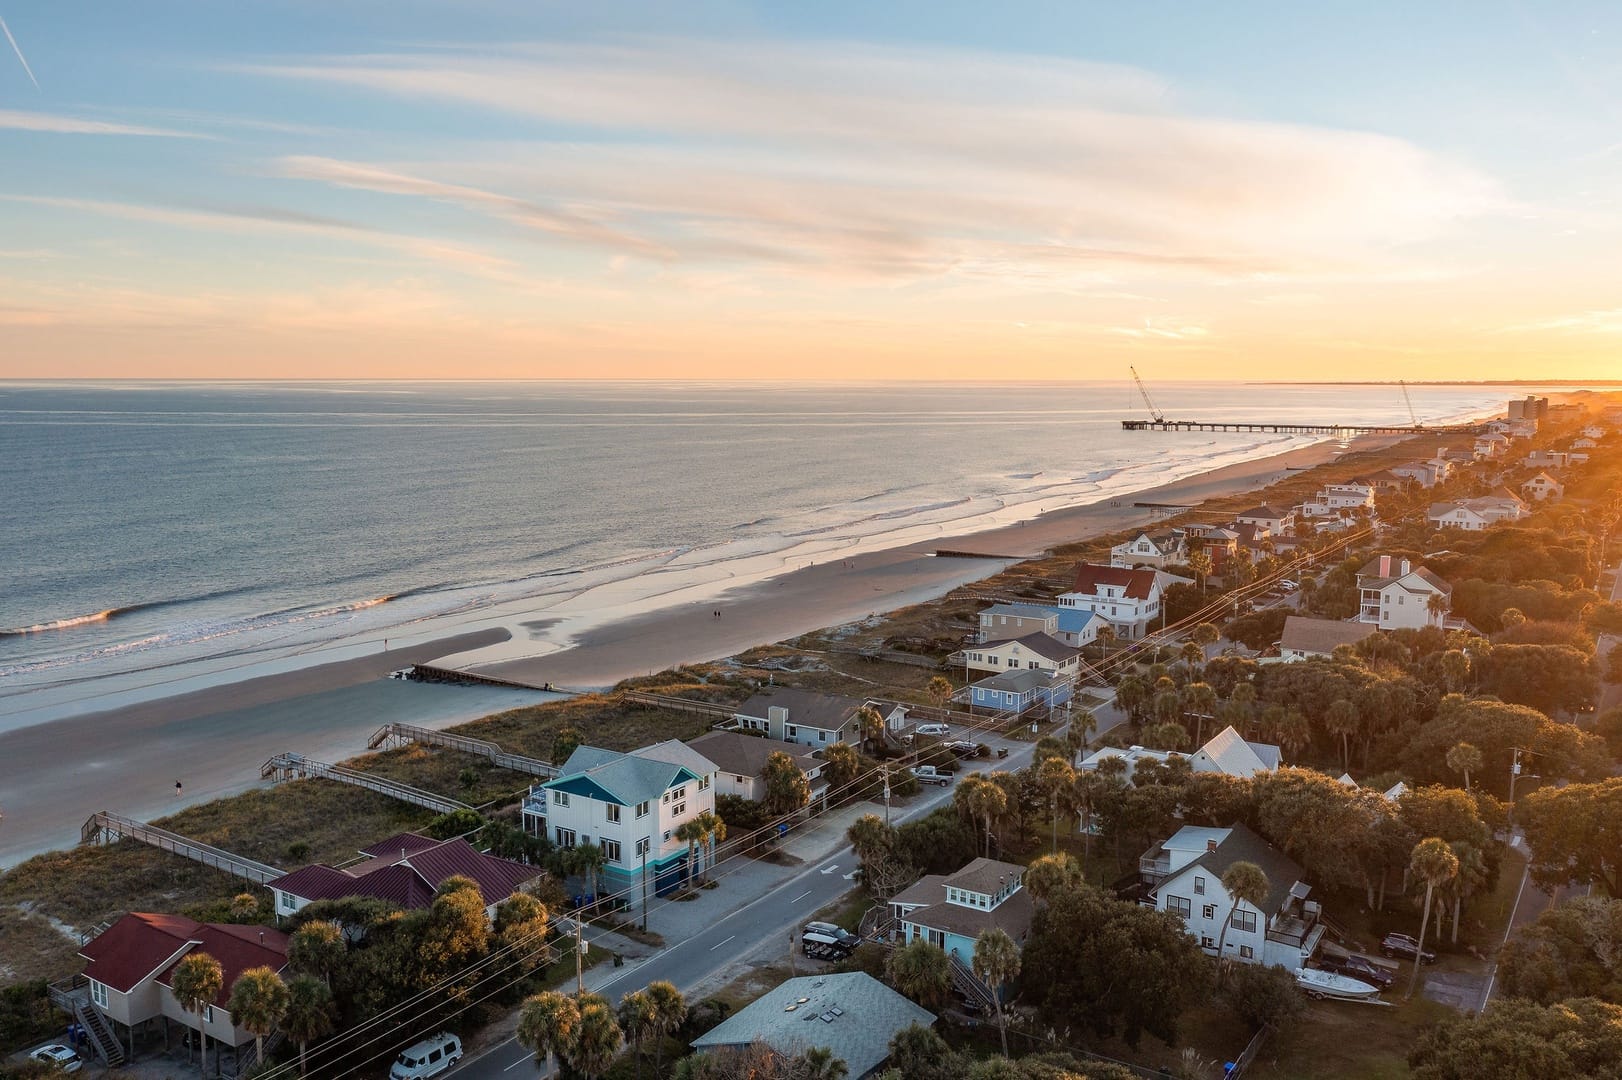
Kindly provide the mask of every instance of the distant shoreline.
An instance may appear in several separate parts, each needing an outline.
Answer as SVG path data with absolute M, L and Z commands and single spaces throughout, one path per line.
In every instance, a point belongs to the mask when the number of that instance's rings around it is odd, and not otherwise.
M 1496 387 L 1500 386 L 1565 388 L 1578 387 L 1609 387 L 1622 386 L 1622 379 L 1546 379 L 1542 380 L 1396 380 L 1284 381 L 1275 380 L 1257 381 L 1247 381 L 1242 385 L 1269 386 L 1391 386 L 1406 385 L 1412 387 Z

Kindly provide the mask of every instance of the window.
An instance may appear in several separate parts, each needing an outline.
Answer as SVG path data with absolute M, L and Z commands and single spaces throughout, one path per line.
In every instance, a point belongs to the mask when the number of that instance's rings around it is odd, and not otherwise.
M 663 794 L 662 798 L 662 802 L 667 805 L 671 802 L 671 793 L 667 791 Z
M 701 792 L 708 789 L 710 785 L 710 777 L 707 775 L 702 777 L 698 781 L 698 790 Z
M 686 790 L 686 786 L 684 785 L 673 790 L 673 798 L 677 799 L 681 799 L 685 798 Z
M 556 830 L 556 841 L 558 846 L 568 848 L 575 846 L 576 836 L 575 830 L 558 827 Z
M 650 848 L 650 840 L 646 836 L 637 840 L 636 845 L 636 853 L 639 858 L 644 857 L 648 852 Z
M 675 804 L 672 810 L 672 816 L 680 816 L 686 813 L 687 808 L 685 802 L 680 802 Z
M 1191 901 L 1187 898 L 1172 896 L 1168 896 L 1166 911 L 1176 914 L 1185 919 L 1190 917 L 1192 909 Z
M 636 818 L 642 818 L 649 814 L 651 805 L 651 801 L 643 801 L 636 806 Z
M 1216 905 L 1212 904 L 1205 904 L 1202 909 L 1202 918 L 1207 921 L 1213 920 L 1215 916 Z
M 828 734 L 826 730 L 818 730 L 818 742 L 826 742 Z
M 793 739 L 797 737 L 798 733 L 798 729 L 797 725 L 785 725 L 785 739 Z
M 606 818 L 607 822 L 618 824 L 621 820 L 621 808 L 618 804 L 610 803 L 605 805 Z
M 1247 945 L 1242 945 L 1238 948 L 1241 959 L 1254 959 L 1254 951 L 1252 947 Z
M 740 775 L 734 774 L 734 782 L 740 785 L 746 782 L 746 778 Z
M 570 797 L 567 792 L 557 791 L 553 791 L 550 796 L 551 800 L 555 805 L 566 807 L 570 805 Z
M 1236 910 L 1232 916 L 1231 921 L 1232 928 L 1239 931 L 1255 933 L 1257 926 L 1256 912 L 1250 911 Z
M 1208 935 L 1201 935 L 1201 947 L 1204 949 L 1214 949 L 1216 945 L 1216 941 Z
M 1194 881 L 1194 893 L 1197 895 L 1204 895 L 1206 887 L 1206 879 L 1202 876 L 1195 876 Z
M 617 863 L 621 861 L 621 845 L 619 841 L 603 838 L 601 842 L 602 851 L 607 861 Z
M 107 988 L 105 984 L 91 979 L 90 984 L 91 994 L 94 1004 L 103 1008 L 107 1007 L 108 1001 Z
M 209 1023 L 213 1022 L 214 1016 L 214 1009 L 212 1005 L 209 1005 L 204 1007 L 203 1017 L 204 1023 Z
M 671 839 L 672 833 L 669 829 L 663 832 L 663 842 L 668 843 Z

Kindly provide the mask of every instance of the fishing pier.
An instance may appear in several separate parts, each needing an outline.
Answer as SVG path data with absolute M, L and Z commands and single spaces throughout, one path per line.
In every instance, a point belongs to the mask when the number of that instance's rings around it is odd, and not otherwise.
M 1121 420 L 1123 430 L 1134 431 L 1190 432 L 1257 432 L 1287 434 L 1319 434 L 1341 436 L 1368 434 L 1418 435 L 1423 434 L 1447 435 L 1478 434 L 1483 428 L 1479 425 L 1458 425 L 1430 427 L 1423 425 L 1306 424 L 1293 422 L 1207 421 L 1155 419 Z

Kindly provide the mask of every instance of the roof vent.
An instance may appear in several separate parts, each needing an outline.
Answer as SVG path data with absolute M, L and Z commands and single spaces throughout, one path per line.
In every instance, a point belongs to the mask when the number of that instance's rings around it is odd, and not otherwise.
M 1215 852 L 1218 847 L 1218 843 L 1216 839 L 1212 838 L 1207 838 L 1207 852 Z

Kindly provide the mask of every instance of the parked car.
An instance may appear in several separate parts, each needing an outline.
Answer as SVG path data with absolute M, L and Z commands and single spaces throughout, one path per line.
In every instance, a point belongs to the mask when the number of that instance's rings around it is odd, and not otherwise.
M 920 783 L 941 785 L 942 786 L 948 785 L 952 782 L 953 774 L 949 772 L 939 771 L 934 766 L 924 765 L 912 768 L 910 772 Z
M 54 1066 L 61 1071 L 71 1073 L 80 1071 L 83 1064 L 77 1053 L 70 1047 L 60 1044 L 49 1044 L 38 1048 L 28 1055 L 31 1060 Z
M 1413 959 L 1419 953 L 1421 962 L 1427 964 L 1435 963 L 1437 958 L 1434 952 L 1427 950 L 1420 954 L 1418 941 L 1407 934 L 1389 933 L 1381 942 L 1381 954 L 1389 958 Z
M 980 751 L 980 746 L 972 741 L 963 740 L 944 743 L 944 747 L 960 758 L 974 758 L 978 756 Z
M 390 1080 L 421 1080 L 438 1075 L 455 1065 L 462 1057 L 462 1046 L 458 1037 L 449 1033 L 441 1032 L 412 1045 L 402 1052 L 391 1067 L 389 1073 Z
M 803 953 L 808 957 L 827 960 L 839 960 L 847 957 L 855 950 L 830 935 L 814 933 L 803 933 L 801 939 Z
M 941 737 L 948 735 L 950 731 L 949 725 L 942 723 L 926 723 L 918 726 L 915 730 L 915 734 L 924 736 Z
M 861 938 L 832 923 L 814 921 L 806 924 L 802 929 L 802 934 L 815 934 L 830 937 L 849 948 L 853 949 L 859 945 Z
M 1363 956 L 1354 954 L 1342 957 L 1323 955 L 1318 959 L 1318 966 L 1323 970 L 1336 974 L 1344 975 L 1377 986 L 1382 989 L 1388 988 L 1395 982 L 1395 974 L 1389 969 Z
M 1296 581 L 1285 579 L 1277 582 L 1277 587 L 1287 593 L 1298 591 L 1299 585 Z

